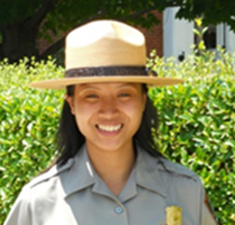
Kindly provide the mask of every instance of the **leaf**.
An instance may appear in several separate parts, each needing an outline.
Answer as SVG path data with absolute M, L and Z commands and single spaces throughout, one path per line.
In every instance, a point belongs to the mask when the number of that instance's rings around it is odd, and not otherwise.
M 193 29 L 193 32 L 198 36 L 200 36 L 200 34 L 199 30 L 195 29 Z
M 203 40 L 201 40 L 198 45 L 199 50 L 205 50 L 206 48 Z
M 197 26 L 197 27 L 201 27 L 202 23 L 202 17 L 199 17 L 194 20 Z
M 233 140 L 228 140 L 224 142 L 224 145 L 229 146 L 235 149 L 235 141 Z
M 208 29 L 208 27 L 204 27 L 202 30 L 202 34 L 204 34 Z

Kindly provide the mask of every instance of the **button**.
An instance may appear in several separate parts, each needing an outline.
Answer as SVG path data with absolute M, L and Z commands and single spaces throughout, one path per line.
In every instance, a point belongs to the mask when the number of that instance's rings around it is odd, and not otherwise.
M 123 209 L 119 206 L 118 205 L 115 209 L 115 212 L 118 214 L 122 213 Z

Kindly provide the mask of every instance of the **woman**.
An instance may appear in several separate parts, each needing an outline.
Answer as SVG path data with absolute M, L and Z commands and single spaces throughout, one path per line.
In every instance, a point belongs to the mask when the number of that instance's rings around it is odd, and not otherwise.
M 71 225 L 75 224 L 84 225 L 106 224 L 113 225 L 127 224 L 136 225 L 200 225 L 215 225 L 216 223 L 207 205 L 205 192 L 197 175 L 191 171 L 166 159 L 159 153 L 154 148 L 151 132 L 151 128 L 156 127 L 157 120 L 154 108 L 147 95 L 147 85 L 162 86 L 178 84 L 183 80 L 167 78 L 160 78 L 149 75 L 145 68 L 145 41 L 142 33 L 127 25 L 116 21 L 105 20 L 92 22 L 72 31 L 66 39 L 66 71 L 64 79 L 35 82 L 31 84 L 32 87 L 61 89 L 66 88 L 65 100 L 58 134 L 59 146 L 61 154 L 54 166 L 46 172 L 34 179 L 24 187 L 4 224 L 9 225 L 41 225 L 56 224 Z

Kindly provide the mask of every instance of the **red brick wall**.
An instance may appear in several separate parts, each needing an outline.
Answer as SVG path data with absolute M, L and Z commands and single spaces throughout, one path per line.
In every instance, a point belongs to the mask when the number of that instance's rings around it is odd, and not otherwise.
M 147 56 L 149 56 L 149 54 L 154 48 L 156 51 L 157 55 L 162 56 L 163 56 L 163 23 L 162 25 L 163 18 L 163 14 L 156 11 L 155 14 L 159 20 L 160 21 L 158 25 L 154 25 L 152 29 L 153 30 L 142 29 L 144 28 L 137 28 L 143 32 L 146 38 L 147 50 Z
M 149 56 L 149 54 L 154 48 L 156 51 L 158 56 L 163 56 L 163 30 L 162 17 L 163 17 L 162 13 L 160 13 L 156 11 L 155 13 L 160 22 L 158 25 L 154 25 L 152 29 L 153 30 L 142 29 L 144 28 L 138 28 L 139 30 L 143 32 L 146 38 L 147 50 L 147 56 Z M 47 49 L 50 45 L 50 43 L 44 39 L 40 39 L 38 42 L 38 44 L 39 52 L 41 53 Z M 50 34 L 52 38 L 52 40 L 58 40 L 58 38 L 53 35 L 49 30 L 48 33 L 49 34 Z

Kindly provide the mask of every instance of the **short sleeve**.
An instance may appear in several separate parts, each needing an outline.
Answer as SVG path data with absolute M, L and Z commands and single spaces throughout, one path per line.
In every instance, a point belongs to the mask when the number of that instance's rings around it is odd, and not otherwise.
M 214 213 L 212 211 L 207 195 L 203 187 L 202 189 L 201 201 L 202 209 L 202 220 L 201 225 L 217 225 L 217 224 Z
M 30 193 L 28 189 L 29 188 L 23 188 L 20 194 L 15 202 L 3 225 L 33 225 L 32 220 L 32 213 L 30 205 Z

